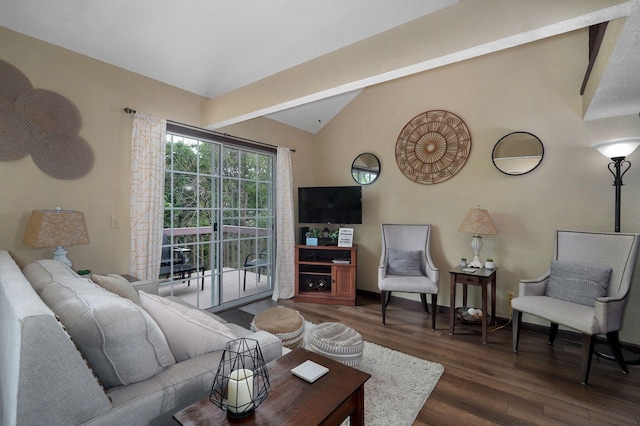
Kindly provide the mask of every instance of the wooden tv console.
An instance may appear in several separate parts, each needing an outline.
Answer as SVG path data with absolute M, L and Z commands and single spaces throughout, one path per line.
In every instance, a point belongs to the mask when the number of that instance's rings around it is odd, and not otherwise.
M 297 245 L 295 253 L 295 294 L 294 301 L 299 302 L 308 302 L 324 304 L 355 305 L 356 287 L 357 245 L 350 247 Z

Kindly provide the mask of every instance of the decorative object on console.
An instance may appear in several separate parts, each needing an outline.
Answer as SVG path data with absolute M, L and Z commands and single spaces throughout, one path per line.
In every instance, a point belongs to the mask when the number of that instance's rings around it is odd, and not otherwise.
M 471 245 L 474 253 L 474 257 L 472 261 L 468 266 L 482 269 L 483 265 L 480 260 L 479 253 L 482 247 L 482 238 L 479 234 L 490 235 L 497 235 L 497 231 L 487 210 L 485 209 L 481 209 L 479 205 L 476 209 L 470 209 L 458 231 L 459 232 L 474 234 Z
M 354 229 L 352 228 L 339 228 L 338 244 L 336 244 L 340 247 L 352 247 L 353 243 Z
M 251 415 L 260 404 L 267 398 L 270 385 L 268 371 L 258 341 L 250 339 L 242 338 L 227 343 L 214 380 L 210 396 L 210 401 L 223 410 L 227 411 L 228 416 L 234 418 L 243 418 Z
M 501 172 L 508 175 L 523 175 L 532 171 L 540 165 L 544 156 L 544 147 L 540 139 L 531 133 L 518 131 L 508 134 L 500 139 L 493 148 L 492 156 L 492 160 L 496 168 Z
M 409 179 L 417 183 L 426 184 L 436 184 L 447 180 L 460 171 L 466 162 L 471 150 L 471 138 L 469 130 L 463 120 L 453 113 L 441 110 L 432 110 L 420 114 L 410 120 L 402 130 L 397 140 L 395 151 L 396 161 L 403 174 Z
M 485 263 L 485 269 L 495 269 L 495 264 L 493 260 L 494 259 L 487 259 L 487 261 Z
M 613 185 L 616 189 L 615 198 L 615 223 L 614 228 L 615 232 L 620 232 L 620 215 L 621 193 L 621 186 L 623 185 L 622 176 L 630 169 L 631 163 L 624 158 L 635 151 L 640 144 L 640 137 L 629 137 L 614 139 L 594 145 L 593 148 L 597 150 L 606 157 L 612 159 L 608 165 L 608 169 L 614 177 L 614 181 Z
M 83 213 L 78 211 L 64 210 L 59 206 L 54 210 L 33 210 L 23 238 L 25 244 L 35 248 L 54 247 L 58 247 L 53 251 L 54 259 L 62 262 L 70 267 L 72 266 L 72 261 L 65 255 L 69 252 L 61 246 L 79 245 L 90 244 Z

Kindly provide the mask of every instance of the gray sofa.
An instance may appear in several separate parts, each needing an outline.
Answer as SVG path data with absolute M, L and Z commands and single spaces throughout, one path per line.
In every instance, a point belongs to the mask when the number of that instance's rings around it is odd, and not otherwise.
M 5 425 L 125 425 L 174 424 L 171 416 L 179 410 L 208 395 L 223 351 L 218 350 L 178 361 L 174 357 L 157 325 L 143 308 L 94 284 L 59 263 L 51 260 L 34 262 L 21 271 L 8 252 L 0 250 L 0 367 L 0 424 Z M 125 347 L 107 347 L 107 363 L 101 361 L 93 349 L 80 350 L 87 340 L 106 339 L 105 334 L 138 332 L 141 327 L 143 345 L 131 340 Z M 282 355 L 282 346 L 278 338 L 264 331 L 252 332 L 234 324 L 225 324 L 235 337 L 247 337 L 259 341 L 266 363 Z M 86 309 L 86 315 L 109 317 L 111 323 L 81 335 L 76 328 L 92 321 L 80 315 L 69 318 L 70 305 L 83 308 L 89 303 L 95 305 Z M 150 294 L 157 294 L 157 283 L 141 281 L 136 288 Z M 95 368 L 98 363 L 111 369 L 106 373 Z M 114 358 L 115 364 L 131 362 L 132 367 L 112 366 Z M 84 297 L 76 300 L 72 295 L 88 292 Z M 122 310 L 122 314 L 113 315 L 114 310 Z M 223 323 L 222 319 L 206 313 Z

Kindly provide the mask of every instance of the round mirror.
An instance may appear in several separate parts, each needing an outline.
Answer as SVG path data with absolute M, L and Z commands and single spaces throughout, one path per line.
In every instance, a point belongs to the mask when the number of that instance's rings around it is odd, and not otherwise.
M 378 177 L 380 173 L 380 163 L 378 158 L 374 154 L 368 153 L 363 153 L 356 157 L 352 164 L 351 171 L 353 177 L 356 182 L 363 185 L 367 185 L 373 183 Z
M 500 139 L 493 148 L 492 159 L 495 166 L 499 171 L 509 175 L 523 175 L 528 173 L 535 169 L 542 161 L 544 154 L 544 148 L 540 139 L 531 133 L 525 132 L 513 132 Z

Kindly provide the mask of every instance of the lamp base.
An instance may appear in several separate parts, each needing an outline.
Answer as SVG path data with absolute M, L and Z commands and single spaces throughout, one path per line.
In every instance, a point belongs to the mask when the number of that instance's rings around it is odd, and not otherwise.
M 242 419 L 250 416 L 255 413 L 255 408 L 242 412 L 235 412 L 228 410 L 227 411 L 227 417 L 231 419 Z
M 473 260 L 467 265 L 468 267 L 477 268 L 483 268 L 483 265 L 478 256 L 474 256 Z
M 61 262 L 70 267 L 72 267 L 72 263 L 70 259 L 66 256 L 68 252 L 68 251 L 63 248 L 62 246 L 58 246 L 52 253 L 53 253 L 53 259 Z
M 482 247 L 482 237 L 477 234 L 473 236 L 471 245 L 474 255 L 473 259 L 470 264 L 468 264 L 469 267 L 478 268 L 483 268 L 483 265 L 479 257 L 479 253 Z
M 609 360 L 616 361 L 614 356 L 609 346 L 605 344 L 596 344 L 594 349 L 594 353 L 599 357 Z M 640 355 L 636 353 L 626 349 L 622 348 L 621 350 L 625 364 L 630 365 L 640 365 Z

